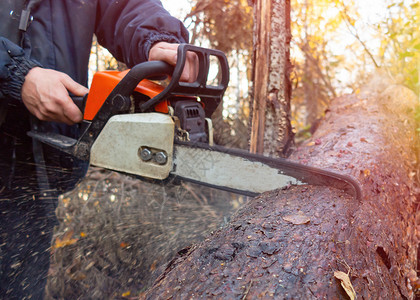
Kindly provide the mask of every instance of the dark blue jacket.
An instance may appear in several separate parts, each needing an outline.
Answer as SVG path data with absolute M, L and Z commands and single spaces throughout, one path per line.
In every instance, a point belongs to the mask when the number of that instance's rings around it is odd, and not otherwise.
M 0 101 L 7 101 L 9 106 L 6 123 L 2 127 L 6 132 L 22 139 L 26 139 L 26 133 L 29 129 L 29 114 L 21 100 L 21 88 L 26 74 L 35 66 L 40 66 L 64 72 L 81 84 L 86 85 L 88 78 L 88 64 L 92 39 L 95 33 L 100 44 L 108 49 L 118 60 L 126 63 L 129 67 L 147 60 L 150 48 L 155 42 L 162 41 L 182 43 L 188 42 L 188 32 L 180 21 L 170 16 L 158 0 L 42 0 L 38 6 L 32 11 L 33 21 L 29 26 L 23 44 L 23 49 L 0 35 Z M 56 132 L 74 137 L 78 135 L 78 127 L 48 122 L 43 122 L 44 130 Z M 53 165 L 70 169 L 82 165 L 67 156 L 60 154 L 57 162 L 48 162 Z M 8 0 L 1 0 L 0 5 L 0 10 L 4 10 L 3 6 Z M 76 177 L 80 177 L 83 172 L 79 172 Z

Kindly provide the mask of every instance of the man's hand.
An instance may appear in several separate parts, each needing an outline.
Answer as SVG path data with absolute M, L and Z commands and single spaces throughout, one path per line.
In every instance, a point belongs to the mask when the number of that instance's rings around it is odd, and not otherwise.
M 149 61 L 153 61 L 158 60 L 164 61 L 174 66 L 176 65 L 177 59 L 177 51 L 179 44 L 173 44 L 165 42 L 158 42 L 152 46 L 149 52 Z M 189 82 L 193 82 L 196 80 L 198 73 L 198 58 L 196 54 L 192 52 L 187 52 L 186 62 L 181 77 L 181 81 Z
M 40 120 L 45 121 L 52 121 L 64 123 L 70 125 L 81 122 L 83 117 L 81 112 L 69 96 L 69 91 L 76 96 L 83 96 L 88 93 L 88 89 L 74 81 L 67 75 L 63 73 L 49 69 L 44 69 L 39 67 L 35 67 L 29 71 L 25 78 L 22 88 L 22 99 L 28 110 Z

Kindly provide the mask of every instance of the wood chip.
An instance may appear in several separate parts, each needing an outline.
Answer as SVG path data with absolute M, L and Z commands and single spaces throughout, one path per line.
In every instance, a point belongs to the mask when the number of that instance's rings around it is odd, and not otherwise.
M 283 221 L 284 220 L 291 223 L 295 225 L 300 225 L 305 224 L 310 222 L 310 218 L 302 213 L 303 212 L 298 212 L 297 214 L 287 215 L 283 217 Z
M 351 300 L 355 300 L 357 297 L 356 298 L 356 293 L 352 285 L 349 277 L 348 274 L 345 273 L 340 271 L 335 271 L 334 273 L 334 277 L 339 280 L 340 280 L 341 284 L 341 285 Z

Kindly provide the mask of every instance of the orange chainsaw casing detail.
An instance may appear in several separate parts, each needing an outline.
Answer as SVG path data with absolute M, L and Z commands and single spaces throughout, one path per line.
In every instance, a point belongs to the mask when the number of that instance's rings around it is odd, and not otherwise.
M 92 82 L 86 102 L 84 113 L 84 120 L 91 121 L 95 116 L 108 96 L 125 75 L 127 74 L 129 70 L 124 71 L 103 71 L 95 73 Z M 153 98 L 164 90 L 164 87 L 149 80 L 145 79 L 139 83 L 135 89 L 135 91 L 145 95 L 151 98 Z M 155 111 L 167 114 L 169 111 L 169 105 L 167 100 L 164 100 L 155 106 Z

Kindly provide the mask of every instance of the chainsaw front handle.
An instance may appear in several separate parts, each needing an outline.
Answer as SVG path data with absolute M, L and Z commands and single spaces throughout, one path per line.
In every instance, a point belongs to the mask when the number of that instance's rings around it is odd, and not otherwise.
M 227 87 L 229 82 L 229 68 L 227 59 L 223 52 L 218 50 L 202 48 L 188 44 L 180 44 L 177 51 L 177 61 L 175 67 L 173 67 L 167 63 L 162 61 L 151 61 L 142 63 L 135 66 L 124 76 L 108 97 L 111 99 L 117 95 L 128 97 L 132 94 L 137 86 L 143 79 L 160 77 L 161 75 L 171 76 L 171 80 L 165 89 L 160 93 L 140 106 L 140 111 L 145 112 L 163 100 L 173 96 L 183 96 L 200 97 L 202 101 L 206 102 L 206 106 L 215 104 L 215 109 L 220 102 Z M 198 58 L 198 75 L 196 80 L 191 83 L 179 81 L 185 66 L 188 51 L 196 54 Z M 219 85 L 212 85 L 208 84 L 208 78 L 210 66 L 210 57 L 215 57 L 218 61 L 220 66 L 219 73 L 221 78 Z
M 84 113 L 85 105 L 86 105 L 86 101 L 88 94 L 83 95 L 85 96 L 76 96 L 70 95 L 71 98 L 73 102 L 79 109 L 82 113 Z
M 223 52 L 218 50 L 202 48 L 188 44 L 180 44 L 178 48 L 177 62 L 173 71 L 166 74 L 172 76 L 168 86 L 159 94 L 153 98 L 147 101 L 140 106 L 140 110 L 143 112 L 148 110 L 163 100 L 168 98 L 171 96 L 184 96 L 199 97 L 205 103 L 206 117 L 210 117 L 221 101 L 229 82 L 229 68 L 227 59 Z M 198 67 L 199 67 L 197 79 L 193 83 L 181 82 L 180 79 L 186 62 L 187 52 L 192 52 L 196 54 L 198 58 Z M 220 81 L 218 85 L 212 85 L 208 84 L 211 57 L 216 58 L 219 64 L 219 70 Z

